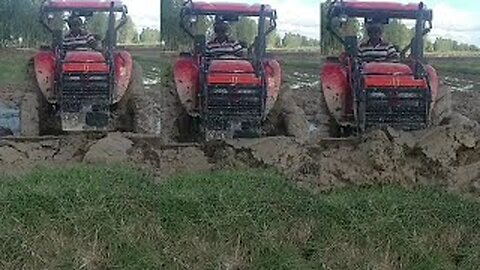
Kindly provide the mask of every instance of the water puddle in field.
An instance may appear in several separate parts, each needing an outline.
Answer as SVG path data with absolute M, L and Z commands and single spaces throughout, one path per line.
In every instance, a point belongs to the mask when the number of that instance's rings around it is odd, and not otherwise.
M 311 88 L 315 87 L 319 85 L 319 81 L 316 75 L 314 75 L 316 74 L 295 72 L 289 75 L 288 76 L 288 80 L 290 83 L 290 89 L 295 90 L 297 90 L 307 88 Z
M 143 81 L 145 89 L 149 89 L 153 86 L 161 84 L 160 83 L 160 71 L 157 67 L 153 67 L 149 69 L 149 70 L 145 72 Z
M 14 106 L 8 105 L 0 101 L 0 136 L 11 135 L 18 135 L 20 131 L 20 112 L 19 108 Z
M 301 89 L 304 88 L 311 88 L 315 87 L 319 85 L 319 81 L 312 82 L 304 81 L 300 81 L 295 83 L 290 86 L 290 89 L 295 90 Z
M 445 85 L 449 87 L 452 91 L 456 92 L 469 91 L 480 89 L 480 82 L 462 78 L 453 77 L 445 76 L 443 79 Z

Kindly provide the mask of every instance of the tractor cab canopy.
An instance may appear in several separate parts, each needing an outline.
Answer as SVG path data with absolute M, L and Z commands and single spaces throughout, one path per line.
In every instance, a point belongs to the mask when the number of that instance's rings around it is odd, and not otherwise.
M 121 0 L 44 0 L 41 6 L 40 13 L 40 22 L 45 29 L 52 34 L 53 40 L 51 48 L 57 48 L 63 51 L 77 50 L 76 44 L 66 44 L 64 35 L 65 27 L 56 20 L 54 13 L 62 15 L 56 18 L 62 18 L 66 23 L 68 17 L 74 16 L 83 17 L 91 17 L 96 13 L 107 13 L 107 29 L 105 38 L 103 38 L 103 49 L 96 45 L 86 45 L 82 43 L 77 47 L 80 49 L 88 49 L 98 50 L 105 49 L 105 56 L 111 59 L 112 51 L 116 46 L 117 40 L 117 33 L 127 22 L 128 18 L 127 16 L 128 10 Z M 90 57 L 97 59 L 99 54 L 95 55 L 92 51 Z M 117 13 L 121 13 L 121 18 L 117 20 Z M 95 37 L 97 43 L 102 37 Z M 68 53 L 63 53 L 61 57 L 65 57 Z M 109 59 L 110 63 L 113 60 Z
M 431 9 L 427 9 L 423 2 L 416 4 L 404 4 L 392 2 L 357 1 L 354 0 L 334 0 L 328 7 L 327 15 L 328 19 L 327 24 L 327 29 L 332 33 L 334 37 L 340 40 L 344 45 L 345 42 L 332 27 L 334 18 L 339 18 L 341 22 L 346 22 L 350 18 L 364 18 L 366 23 L 371 22 L 388 24 L 390 19 L 405 19 L 416 20 L 415 32 L 415 36 L 420 42 L 420 38 L 430 32 L 432 25 L 433 13 Z M 429 23 L 427 28 L 425 22 Z
M 185 15 L 201 16 L 202 15 L 225 15 L 236 16 L 240 16 L 259 17 L 261 14 L 262 5 L 258 4 L 251 4 L 253 5 L 238 3 L 218 3 L 196 2 L 191 1 L 186 3 L 183 10 Z M 264 9 L 263 13 L 265 17 L 276 17 L 276 12 L 268 5 L 264 5 Z
M 42 12 L 51 12 L 74 11 L 87 13 L 96 12 L 109 12 L 113 8 L 113 12 L 126 12 L 127 8 L 126 7 L 121 0 L 102 1 L 100 0 L 89 0 L 85 1 L 79 0 L 46 0 L 42 5 Z
M 348 55 L 355 57 L 358 51 L 357 47 L 358 43 L 357 37 L 343 37 L 333 28 L 333 20 L 338 17 L 341 22 L 347 22 L 348 18 L 364 18 L 366 23 L 370 22 L 388 24 L 390 19 L 406 19 L 415 20 L 414 36 L 409 45 L 401 50 L 402 59 L 410 49 L 414 62 L 414 73 L 416 78 L 420 78 L 425 72 L 422 66 L 424 54 L 424 44 L 423 37 L 431 31 L 432 25 L 433 13 L 431 9 L 427 9 L 423 2 L 416 4 L 404 4 L 392 2 L 361 1 L 349 0 L 333 0 L 328 9 L 327 14 L 328 19 L 327 24 L 328 31 L 338 40 L 343 44 Z
M 390 2 L 359 1 L 341 1 L 334 1 L 330 9 L 329 14 L 330 17 L 339 17 L 343 16 L 359 18 L 394 19 L 409 19 L 414 20 L 421 16 L 426 21 L 432 21 L 432 10 L 428 10 L 423 3 L 415 4 L 416 3 L 405 4 Z
M 181 26 L 187 34 L 193 38 L 196 36 L 191 26 L 192 22 L 196 21 L 195 18 L 201 16 L 214 16 L 223 21 L 238 21 L 240 17 L 259 17 L 259 26 L 264 27 L 265 22 L 268 18 L 269 25 L 267 30 L 259 29 L 259 36 L 263 36 L 267 35 L 276 28 L 276 22 L 277 16 L 276 11 L 269 5 L 256 4 L 228 3 L 214 2 L 216 3 L 200 2 L 189 0 L 183 4 L 180 16 L 181 18 Z
M 238 56 L 232 56 L 233 60 L 237 61 L 237 65 L 228 64 L 231 70 L 240 70 L 248 73 L 252 68 L 247 66 L 252 64 L 258 78 L 261 73 L 261 64 L 266 54 L 266 36 L 272 32 L 277 26 L 276 21 L 277 17 L 276 12 L 271 6 L 262 4 L 223 3 L 219 2 L 211 3 L 191 0 L 187 0 L 182 7 L 180 15 L 180 24 L 182 28 L 194 41 L 194 50 L 196 54 L 211 59 L 223 58 L 221 61 L 227 61 L 224 56 L 220 56 L 206 50 L 206 40 L 205 33 L 196 33 L 193 26 L 199 16 L 215 16 L 215 21 L 225 21 L 234 22 L 238 21 L 240 17 L 258 17 L 258 23 L 257 32 L 253 44 L 248 48 L 253 48 L 253 54 L 249 53 L 248 57 L 243 59 L 244 63 L 238 64 L 240 60 Z M 217 70 L 216 62 L 211 68 Z M 241 49 L 248 49 L 243 44 Z

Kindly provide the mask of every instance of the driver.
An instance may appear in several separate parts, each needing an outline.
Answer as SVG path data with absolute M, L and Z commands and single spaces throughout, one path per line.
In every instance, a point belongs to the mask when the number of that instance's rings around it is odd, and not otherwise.
M 90 48 L 95 50 L 99 50 L 99 45 L 94 35 L 87 30 L 83 28 L 83 22 L 81 18 L 75 15 L 72 15 L 67 22 L 70 30 L 67 34 L 64 39 L 64 45 L 68 48 L 74 49 L 79 48 Z
M 229 31 L 229 27 L 227 23 L 221 20 L 217 20 L 214 25 L 214 30 L 215 36 L 212 40 L 207 43 L 207 52 L 213 54 L 217 53 L 224 54 L 228 54 L 238 56 L 242 56 L 243 54 L 244 46 L 240 43 L 231 38 L 228 33 Z
M 386 41 L 383 37 L 383 25 L 376 23 L 368 23 L 366 26 L 368 36 L 368 40 L 367 40 L 359 45 L 359 55 L 360 59 L 364 62 L 394 62 L 399 60 L 399 54 L 397 50 L 393 44 Z

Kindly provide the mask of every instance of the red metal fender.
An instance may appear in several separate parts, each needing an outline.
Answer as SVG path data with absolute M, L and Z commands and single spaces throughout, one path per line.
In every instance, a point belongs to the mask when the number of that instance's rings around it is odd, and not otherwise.
M 49 103 L 56 103 L 54 74 L 55 70 L 55 56 L 53 52 L 49 51 L 39 51 L 34 57 L 34 69 L 37 83 L 42 93 Z M 105 61 L 103 55 L 98 52 L 92 52 L 77 51 L 73 52 L 68 52 L 65 58 L 65 62 L 62 68 L 62 72 L 81 72 L 85 73 L 92 72 L 108 72 L 108 66 L 105 65 Z M 113 96 L 113 103 L 119 102 L 126 93 L 130 84 L 133 62 L 131 55 L 125 51 L 119 51 L 114 53 L 115 69 L 115 84 Z
M 34 57 L 34 69 L 36 80 L 40 90 L 47 100 L 48 102 L 52 103 L 56 102 L 54 82 L 55 62 L 55 58 L 54 54 L 50 51 L 39 51 Z
M 321 71 L 320 75 L 321 85 L 324 97 L 329 111 L 336 121 L 340 124 L 346 121 L 345 116 L 347 113 L 347 109 L 352 107 L 347 105 L 351 97 L 351 93 L 346 70 L 343 65 L 344 64 L 333 62 L 326 62 Z
M 265 72 L 267 76 L 267 92 L 266 109 L 265 116 L 269 113 L 273 107 L 277 99 L 280 92 L 281 84 L 282 80 L 281 73 L 281 69 L 280 65 L 277 60 L 269 59 L 264 62 L 264 66 Z
M 199 87 L 199 70 L 197 62 L 194 57 L 182 56 L 175 62 L 174 69 L 174 78 L 178 95 L 181 103 L 189 114 L 194 116 L 198 113 L 200 104 L 198 99 Z M 217 85 L 221 84 L 225 85 L 242 84 L 254 85 L 260 83 L 253 73 L 254 71 L 251 63 L 245 60 L 231 61 L 233 60 L 215 60 L 210 67 L 207 84 L 212 85 Z M 264 61 L 264 65 L 267 81 L 267 92 L 266 109 L 265 116 L 272 109 L 279 94 L 281 83 L 281 69 L 279 63 L 275 60 L 268 60 Z
M 199 69 L 195 59 L 192 57 L 188 57 L 184 56 L 177 59 L 177 60 L 174 66 L 174 78 L 176 86 L 177 93 L 180 101 L 183 106 L 189 115 L 195 116 L 197 112 L 199 104 L 198 103 L 198 99 L 199 87 L 198 83 L 199 73 Z
M 432 98 L 432 104 L 431 108 L 433 109 L 433 106 L 436 99 L 438 95 L 439 87 L 440 87 L 439 78 L 436 70 L 430 65 L 426 65 L 426 67 L 425 67 L 429 77 L 431 90 Z
M 119 102 L 126 94 L 129 89 L 130 84 L 132 80 L 133 60 L 130 53 L 126 51 L 118 51 L 114 53 L 115 71 L 115 83 L 113 99 L 114 104 Z M 142 74 L 133 74 L 135 75 L 142 76 Z M 143 78 L 140 79 L 143 80 Z

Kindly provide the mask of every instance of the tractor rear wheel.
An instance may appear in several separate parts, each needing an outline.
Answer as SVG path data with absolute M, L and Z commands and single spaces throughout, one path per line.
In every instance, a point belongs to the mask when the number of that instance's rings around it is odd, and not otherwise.
M 188 114 L 188 113 L 182 104 L 175 88 L 170 85 L 163 85 L 161 90 L 162 104 L 162 139 L 167 142 L 188 142 L 201 140 L 200 124 L 199 119 Z
M 34 61 L 32 57 L 27 65 L 27 84 L 25 88 L 25 93 L 20 110 L 20 120 L 21 134 L 25 136 L 52 135 L 57 135 L 61 133 L 61 122 L 53 107 L 49 103 L 39 87 L 34 69 Z
M 452 102 L 451 89 L 443 85 L 440 85 L 437 96 L 434 102 L 432 111 L 431 116 L 431 124 L 435 126 L 441 125 L 446 120 L 451 116 L 452 112 Z

